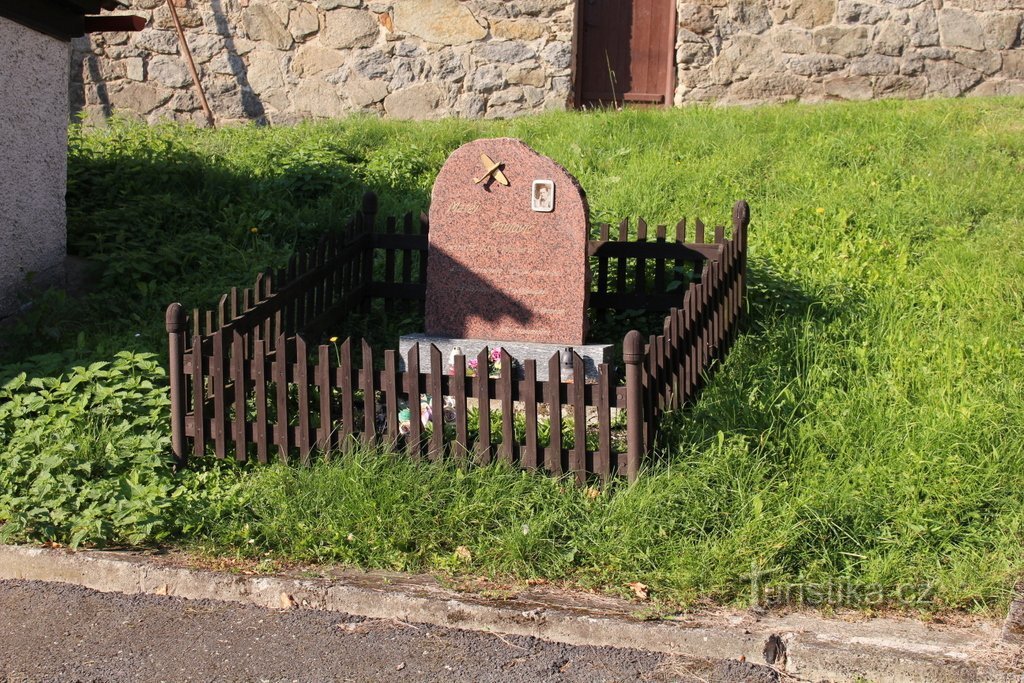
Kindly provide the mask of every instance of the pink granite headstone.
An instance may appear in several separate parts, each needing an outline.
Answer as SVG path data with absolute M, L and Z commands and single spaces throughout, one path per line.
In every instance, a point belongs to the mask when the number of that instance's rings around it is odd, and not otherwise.
M 587 327 L 589 213 L 583 189 L 563 167 L 513 138 L 500 138 L 472 141 L 453 152 L 441 169 L 433 188 L 429 217 L 430 221 L 426 301 L 426 334 L 435 336 L 582 345 Z M 498 164 L 508 183 L 507 187 L 494 178 L 474 183 L 488 172 L 482 154 Z

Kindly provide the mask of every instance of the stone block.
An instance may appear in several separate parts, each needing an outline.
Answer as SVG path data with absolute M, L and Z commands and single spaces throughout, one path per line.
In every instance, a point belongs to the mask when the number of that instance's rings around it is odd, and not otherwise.
M 814 42 L 820 52 L 840 55 L 846 57 L 855 57 L 867 54 L 871 47 L 870 35 L 868 29 L 860 26 L 849 28 L 830 26 L 814 31 Z
M 868 100 L 872 98 L 873 90 L 871 79 L 861 76 L 834 76 L 824 80 L 823 84 L 826 94 L 832 97 L 847 100 Z
M 944 8 L 938 14 L 938 22 L 940 38 L 940 44 L 945 47 L 962 47 L 977 50 L 985 50 L 985 32 L 976 14 L 953 8 Z
M 447 45 L 461 45 L 479 40 L 487 36 L 487 31 L 476 19 L 467 6 L 454 0 L 403 0 L 394 7 L 394 22 L 396 30 L 415 35 L 429 42 Z
M 145 80 L 145 76 L 144 59 L 136 57 L 124 60 L 125 68 L 125 75 L 129 80 L 141 82 Z
M 1024 79 L 1024 50 L 1020 49 L 1010 50 L 1001 52 L 1002 62 L 1002 76 L 1011 79 Z
M 378 80 L 370 80 L 355 76 L 344 83 L 344 91 L 355 106 L 364 108 L 383 101 L 388 94 L 388 87 L 385 82 Z
M 678 26 L 683 29 L 690 31 L 696 34 L 705 34 L 711 32 L 715 26 L 715 18 L 711 8 L 701 3 L 683 2 L 678 5 L 677 14 Z
M 936 10 L 929 2 L 916 7 L 908 13 L 908 27 L 911 45 L 917 47 L 938 45 L 940 38 Z
M 978 51 L 966 49 L 952 50 L 952 57 L 955 62 L 970 69 L 974 70 L 986 75 L 992 75 L 999 71 L 1002 65 L 1002 55 L 997 51 L 992 50 Z
M 759 73 L 732 85 L 720 101 L 724 104 L 736 103 L 781 102 L 797 100 L 805 90 L 806 80 L 790 74 L 780 73 Z
M 148 114 L 167 102 L 174 94 L 173 90 L 158 87 L 148 84 L 132 82 L 125 82 L 121 84 L 108 84 L 108 95 L 109 103 L 112 108 L 131 111 L 143 115 Z
M 494 92 L 500 89 L 506 85 L 505 70 L 498 66 L 494 65 L 486 65 L 476 69 L 471 73 L 469 82 L 470 90 L 485 94 Z
M 923 97 L 926 91 L 927 81 L 924 77 L 911 77 L 899 75 L 886 75 L 875 80 L 874 87 L 874 97 L 881 99 L 893 98 L 916 99 Z
M 987 49 L 992 50 L 1009 49 L 1017 45 L 1021 33 L 1022 13 L 1004 12 L 983 14 L 980 19 L 985 35 L 985 45 Z
M 874 51 L 880 54 L 890 56 L 900 56 L 908 42 L 908 37 L 906 32 L 902 27 L 895 23 L 891 22 L 887 22 L 880 27 L 875 36 L 874 43 Z
M 285 22 L 270 5 L 261 3 L 250 5 L 242 15 L 242 24 L 249 39 L 275 48 L 279 50 L 287 50 L 293 45 L 293 38 L 285 26 Z
M 876 24 L 890 16 L 887 8 L 873 3 L 856 0 L 840 0 L 837 9 L 837 18 L 841 23 L 862 25 L 869 24 Z
M 337 87 L 318 76 L 302 79 L 292 94 L 292 102 L 296 110 L 313 118 L 335 118 L 343 116 L 350 112 L 343 98 L 339 95 Z
M 498 20 L 491 23 L 491 33 L 495 38 L 530 41 L 544 37 L 549 32 L 540 21 L 532 19 L 518 19 L 514 20 Z
M 926 62 L 924 66 L 924 75 L 927 80 L 927 94 L 954 97 L 958 96 L 969 90 L 982 80 L 982 75 L 974 70 L 953 62 L 943 61 L 941 62 Z
M 166 87 L 175 88 L 185 87 L 192 83 L 192 79 L 183 59 L 176 56 L 164 55 L 156 55 L 149 60 L 146 71 L 149 80 L 154 81 Z
M 297 41 L 301 41 L 318 32 L 320 28 L 318 11 L 312 5 L 303 2 L 299 4 L 289 12 L 288 29 L 292 36 Z
M 443 107 L 444 93 L 437 85 L 431 83 L 413 86 L 390 94 L 383 101 L 385 111 L 390 118 L 408 120 L 428 120 L 442 118 L 447 112 L 447 107 Z
M 519 85 L 527 85 L 540 88 L 546 83 L 546 75 L 544 71 L 536 61 L 532 61 L 528 63 L 510 66 L 506 74 L 508 83 Z
M 179 50 L 179 44 L 177 36 L 174 32 L 147 28 L 140 32 L 136 33 L 130 43 L 136 47 L 144 51 L 160 54 L 177 54 Z
M 786 64 L 793 73 L 804 76 L 817 77 L 840 70 L 846 67 L 848 60 L 842 56 L 822 54 L 793 56 Z
M 473 49 L 473 56 L 483 61 L 493 63 L 493 62 L 512 64 L 532 59 L 537 56 L 536 51 L 528 45 L 520 41 L 503 41 L 491 41 L 479 45 Z
M 837 5 L 836 0 L 792 0 L 785 14 L 785 19 L 805 28 L 814 28 L 831 23 L 836 13 Z
M 571 45 L 566 42 L 551 42 L 540 52 L 543 58 L 553 69 L 569 69 L 572 64 L 572 54 Z
M 193 34 L 188 36 L 188 44 L 194 58 L 197 63 L 204 63 L 216 56 L 225 53 L 227 49 L 224 37 L 217 34 L 201 33 L 203 34 Z
M 345 63 L 345 57 L 343 53 L 335 49 L 324 48 L 311 42 L 301 46 L 294 54 L 290 67 L 291 72 L 300 77 L 327 72 L 335 72 Z
M 892 74 L 898 74 L 900 63 L 897 58 L 883 55 L 873 54 L 869 54 L 852 61 L 850 65 L 850 75 L 855 76 L 874 76 Z
M 770 43 L 783 53 L 806 54 L 814 51 L 813 40 L 813 34 L 808 30 L 790 26 L 778 26 L 769 35 Z
M 372 14 L 364 10 L 352 9 L 336 9 L 326 13 L 324 19 L 324 26 L 319 36 L 319 40 L 322 45 L 329 48 L 340 49 L 365 48 L 372 46 L 376 41 L 380 33 L 380 24 Z

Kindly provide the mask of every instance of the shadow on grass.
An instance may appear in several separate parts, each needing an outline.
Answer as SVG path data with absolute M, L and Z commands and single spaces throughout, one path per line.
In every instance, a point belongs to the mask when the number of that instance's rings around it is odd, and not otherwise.
M 809 327 L 822 327 L 851 315 L 857 300 L 846 300 L 840 305 L 826 302 L 806 290 L 799 284 L 784 277 L 769 259 L 753 257 L 748 262 L 747 312 L 740 328 L 740 335 L 725 361 L 712 371 L 711 376 L 696 404 L 684 410 L 671 412 L 662 421 L 655 467 L 670 464 L 677 455 L 698 452 L 721 435 L 762 440 L 766 433 L 779 426 L 781 396 L 786 401 L 785 420 L 792 425 L 805 416 L 805 403 L 799 394 L 808 361 L 804 334 Z
M 35 295 L 19 317 L 5 321 L 0 352 L 0 386 L 23 371 L 31 377 L 58 375 L 77 365 L 109 360 L 116 352 L 125 350 L 165 355 L 164 310 L 171 301 L 181 301 L 186 308 L 210 306 L 229 287 L 250 285 L 261 270 L 283 266 L 291 255 L 314 244 L 323 234 L 342 229 L 355 213 L 366 189 L 381 195 L 381 214 L 427 205 L 429 194 L 411 183 L 366 184 L 358 161 L 342 150 L 327 149 L 313 156 L 306 151 L 283 152 L 260 172 L 244 173 L 213 157 L 199 154 L 170 139 L 160 137 L 159 129 L 130 129 L 113 133 L 125 139 L 96 148 L 86 139 L 72 136 L 68 181 L 68 253 L 88 262 L 88 289 L 78 286 L 67 292 L 52 290 Z

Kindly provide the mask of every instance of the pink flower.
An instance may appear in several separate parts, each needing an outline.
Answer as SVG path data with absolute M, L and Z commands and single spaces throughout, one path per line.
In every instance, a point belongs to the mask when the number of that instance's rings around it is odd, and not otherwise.
M 491 351 L 490 357 L 491 361 L 500 361 L 502 352 L 502 349 L 499 347 Z

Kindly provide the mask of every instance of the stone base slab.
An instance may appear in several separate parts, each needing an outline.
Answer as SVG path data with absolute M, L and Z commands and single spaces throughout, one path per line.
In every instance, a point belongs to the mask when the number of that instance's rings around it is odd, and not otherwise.
M 561 379 L 566 380 L 571 377 L 571 356 L 567 363 L 565 350 L 570 349 L 583 358 L 586 381 L 597 382 L 599 364 L 611 362 L 613 346 L 596 344 L 584 345 L 569 345 L 478 339 L 468 339 L 432 336 L 424 334 L 411 334 L 400 337 L 400 369 L 405 370 L 405 361 L 411 348 L 418 342 L 421 372 L 431 370 L 430 357 L 431 344 L 440 350 L 444 365 L 443 371 L 447 373 L 452 369 L 453 351 L 457 346 L 468 361 L 475 358 L 485 346 L 490 350 L 500 347 L 520 363 L 527 360 L 536 360 L 538 379 L 547 377 L 547 367 L 552 356 L 559 353 L 562 366 Z M 523 378 L 521 364 L 517 374 Z

